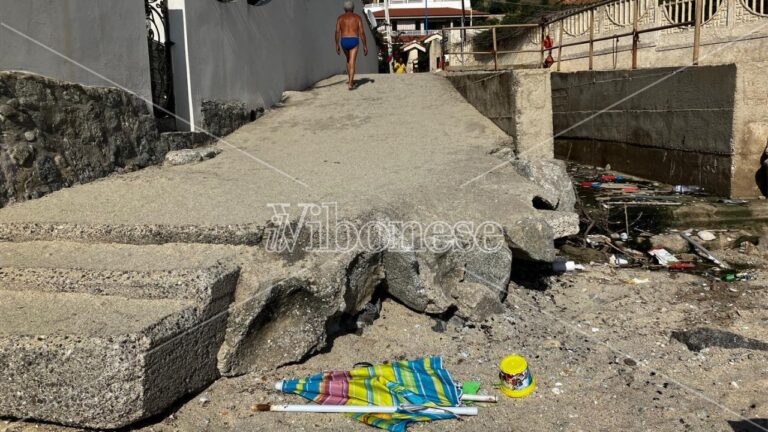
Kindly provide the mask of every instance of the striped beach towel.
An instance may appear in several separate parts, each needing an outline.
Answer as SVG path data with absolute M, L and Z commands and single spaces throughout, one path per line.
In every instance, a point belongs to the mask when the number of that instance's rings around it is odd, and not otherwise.
M 440 357 L 427 357 L 422 359 L 407 361 L 399 361 L 381 365 L 357 368 L 350 371 L 338 371 L 326 372 L 303 379 L 283 381 L 282 392 L 297 394 L 318 404 L 331 405 L 368 405 L 391 406 L 415 405 L 429 407 L 459 407 L 460 397 L 456 384 L 444 368 Z M 456 418 L 450 413 L 427 414 L 418 412 L 409 412 L 405 410 L 394 414 L 350 414 L 352 418 L 373 426 L 395 432 L 404 432 L 409 424 L 414 422 Z

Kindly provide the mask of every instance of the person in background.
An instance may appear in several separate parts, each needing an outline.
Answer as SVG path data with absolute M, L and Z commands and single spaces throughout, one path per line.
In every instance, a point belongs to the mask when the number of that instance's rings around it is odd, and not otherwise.
M 341 50 L 343 50 L 347 59 L 348 89 L 351 90 L 354 88 L 354 81 L 356 61 L 360 42 L 362 42 L 364 55 L 368 56 L 367 42 L 362 20 L 360 16 L 354 13 L 354 2 L 351 0 L 344 1 L 344 14 L 338 17 L 337 21 L 335 34 L 337 55 L 341 55 Z
M 405 74 L 406 72 L 406 68 L 404 64 L 402 62 L 396 61 L 395 66 L 395 73 L 398 74 Z

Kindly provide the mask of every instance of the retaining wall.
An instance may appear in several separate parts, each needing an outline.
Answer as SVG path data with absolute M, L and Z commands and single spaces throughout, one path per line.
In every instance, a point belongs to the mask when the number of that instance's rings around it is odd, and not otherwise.
M 484 115 L 491 120 L 512 138 L 515 152 L 518 156 L 528 159 L 553 159 L 552 127 L 552 103 L 549 70 L 521 70 L 491 73 L 485 72 L 464 72 L 446 73 L 447 77 L 467 100 Z
M 699 185 L 716 194 L 737 197 L 754 197 L 761 194 L 761 160 L 768 138 L 768 114 L 764 108 L 768 79 L 759 73 L 759 67 L 751 64 L 692 67 L 682 70 L 673 68 L 615 71 L 588 71 L 552 74 L 552 91 L 556 157 L 601 166 L 608 164 L 614 169 L 668 183 Z

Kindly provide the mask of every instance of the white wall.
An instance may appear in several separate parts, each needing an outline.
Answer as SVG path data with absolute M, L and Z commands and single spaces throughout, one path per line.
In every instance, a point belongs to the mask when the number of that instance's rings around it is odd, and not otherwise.
M 23 70 L 55 78 L 90 85 L 115 86 L 91 72 L 35 43 L 31 39 L 75 61 L 144 98 L 151 100 L 151 88 L 144 4 L 142 0 L 0 0 L 0 21 L 6 26 L 0 26 L 0 70 Z
M 249 6 L 245 0 L 229 3 L 195 0 L 172 0 L 169 4 L 172 17 L 182 8 L 186 27 L 186 42 L 174 39 L 174 60 L 186 56 L 187 71 L 181 61 L 175 61 L 174 67 L 178 114 L 186 118 L 184 112 L 191 111 L 195 125 L 201 125 L 200 108 L 203 100 L 234 100 L 244 102 L 252 108 L 263 106 L 268 107 L 278 102 L 284 90 L 302 90 L 322 79 L 345 71 L 344 57 L 336 54 L 334 44 L 335 21 L 342 12 L 342 0 L 274 0 L 262 6 Z M 366 58 L 361 53 L 358 62 L 358 73 L 372 73 L 378 70 L 375 44 L 367 26 L 369 54 Z M 179 25 L 171 22 L 171 31 L 175 34 L 180 31 Z M 361 1 L 357 0 L 357 12 L 362 13 L 363 9 Z M 181 84 L 188 79 L 188 85 Z

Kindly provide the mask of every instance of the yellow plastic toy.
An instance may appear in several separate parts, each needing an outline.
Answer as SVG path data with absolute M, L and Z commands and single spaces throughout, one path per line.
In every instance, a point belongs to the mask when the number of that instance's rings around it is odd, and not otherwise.
M 506 395 L 513 398 L 521 398 L 527 396 L 533 392 L 535 388 L 536 382 L 530 371 L 526 360 L 521 356 L 515 354 L 506 357 L 499 363 L 500 373 L 500 390 Z

